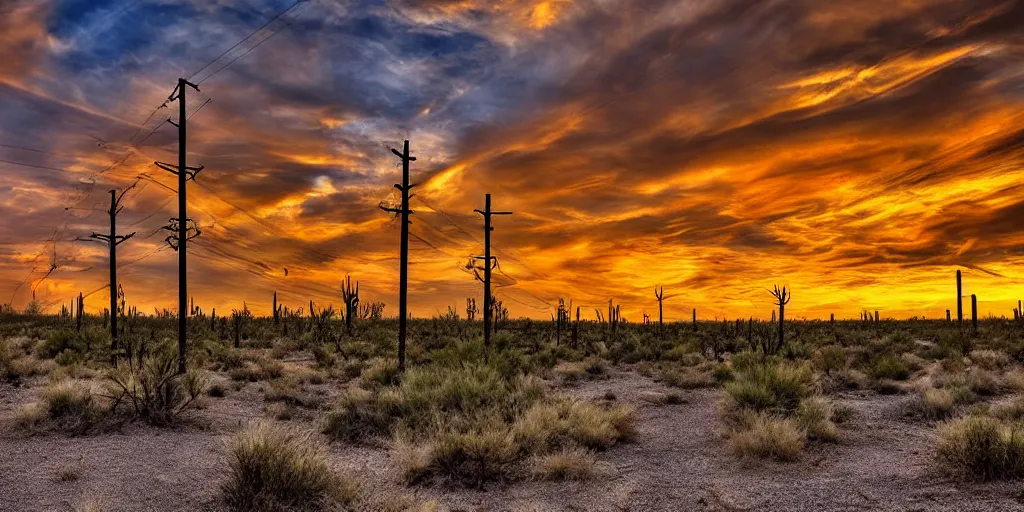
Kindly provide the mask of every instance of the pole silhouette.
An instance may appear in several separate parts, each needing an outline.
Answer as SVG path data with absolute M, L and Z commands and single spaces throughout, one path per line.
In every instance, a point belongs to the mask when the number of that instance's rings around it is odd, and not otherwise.
M 116 247 L 134 236 L 135 232 L 122 236 L 116 234 L 116 216 L 124 208 L 119 204 L 124 195 L 131 187 L 118 194 L 116 189 L 110 190 L 111 202 L 108 212 L 110 223 L 110 230 L 108 234 L 91 233 L 89 239 L 107 243 L 109 252 L 109 273 L 110 307 L 111 357 L 111 363 L 116 365 L 117 353 L 117 303 L 118 293 Z M 80 301 L 78 312 L 81 317 L 82 306 Z
M 409 206 L 409 201 L 413 196 L 408 193 L 415 185 L 410 183 L 410 163 L 417 159 L 409 155 L 409 140 L 404 140 L 403 151 L 391 150 L 395 155 L 402 159 L 403 171 L 403 181 L 401 185 L 395 183 L 395 187 L 402 192 L 401 208 L 397 209 L 380 206 L 383 211 L 401 214 L 400 266 L 399 287 L 399 299 L 398 368 L 401 373 L 405 369 L 407 321 L 408 251 L 409 215 L 413 214 Z
M 658 331 L 659 335 L 662 334 L 663 324 L 663 310 L 664 290 L 663 286 L 660 289 L 655 287 L 655 295 L 658 301 L 659 318 L 658 327 Z
M 484 316 L 484 347 L 485 363 L 489 362 L 490 332 L 492 309 L 491 280 L 492 269 L 496 267 L 497 263 L 496 258 L 491 256 L 491 247 L 490 242 L 493 229 L 491 218 L 494 215 L 511 215 L 513 212 L 491 211 L 491 194 L 485 194 L 485 195 L 485 209 L 482 211 L 478 209 L 473 211 L 482 215 L 484 219 L 484 226 L 485 236 L 484 245 L 485 252 L 484 256 L 476 256 L 475 259 L 480 259 L 484 260 L 484 264 L 483 268 L 484 274 L 484 306 L 483 310 Z
M 186 199 L 187 181 L 194 180 L 203 167 L 191 167 L 187 165 L 187 125 L 186 92 L 189 87 L 199 92 L 198 86 L 179 77 L 178 84 L 167 101 L 179 101 L 179 118 L 177 124 L 169 119 L 166 121 L 178 128 L 179 143 L 177 167 L 161 162 L 154 162 L 157 166 L 178 176 L 178 217 L 170 219 L 170 224 L 163 229 L 173 232 L 165 240 L 178 254 L 179 293 L 178 320 L 178 347 L 179 351 L 178 372 L 184 373 L 186 368 L 188 300 L 187 287 L 187 241 L 201 235 L 197 225 L 189 226 L 190 220 L 187 215 L 187 204 Z M 189 234 L 190 229 L 195 233 Z
M 956 270 L 956 275 L 957 299 L 957 307 L 958 323 L 962 325 L 963 321 L 962 290 L 962 275 L 960 270 Z

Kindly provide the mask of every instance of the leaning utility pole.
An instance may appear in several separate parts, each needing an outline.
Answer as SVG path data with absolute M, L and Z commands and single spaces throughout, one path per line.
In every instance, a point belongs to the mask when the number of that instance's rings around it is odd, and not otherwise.
M 476 259 L 481 259 L 485 262 L 483 267 L 484 273 L 484 305 L 483 309 L 484 317 L 484 346 L 485 364 L 489 362 L 490 330 L 492 310 L 491 281 L 491 271 L 497 264 L 496 258 L 491 256 L 490 235 L 494 228 L 491 223 L 491 219 L 492 215 L 511 215 L 513 212 L 496 212 L 491 210 L 491 194 L 485 194 L 485 211 L 473 210 L 484 217 L 485 244 L 485 255 L 473 257 Z
M 178 217 L 170 219 L 170 224 L 164 228 L 173 232 L 165 240 L 178 254 L 179 290 L 178 323 L 179 373 L 184 373 L 186 369 L 186 345 L 188 306 L 187 283 L 187 241 L 200 235 L 200 231 L 196 225 L 194 235 L 189 235 L 189 224 L 190 220 L 187 216 L 186 197 L 186 182 L 193 179 L 204 167 L 191 167 L 187 165 L 187 127 L 186 90 L 190 87 L 199 92 L 199 87 L 183 78 L 179 78 L 178 83 L 167 101 L 179 101 L 179 121 L 175 123 L 169 119 L 166 121 L 178 127 L 179 143 L 179 155 L 177 168 L 165 163 L 154 162 L 159 167 L 178 176 Z
M 410 183 L 410 162 L 417 160 L 409 154 L 409 141 L 405 139 L 402 153 L 394 149 L 390 150 L 402 160 L 403 170 L 403 181 L 401 185 L 395 183 L 395 187 L 402 192 L 401 209 L 379 206 L 382 210 L 393 213 L 401 214 L 400 266 L 399 287 L 399 327 L 398 368 L 400 372 L 405 370 L 406 337 L 407 321 L 408 248 L 409 215 L 415 212 L 410 210 L 409 203 L 411 196 L 409 192 L 415 185 Z
M 136 234 L 135 232 L 122 236 L 116 235 L 116 216 L 124 208 L 119 204 L 124 195 L 131 187 L 129 187 L 118 195 L 115 189 L 110 190 L 111 204 L 108 213 L 110 220 L 110 234 L 99 234 L 95 232 L 91 233 L 90 240 L 107 242 L 109 250 L 109 279 L 111 319 L 110 323 L 111 341 L 111 363 L 116 365 L 117 353 L 117 301 L 118 293 L 116 247 Z M 80 303 L 78 311 L 81 317 L 82 310 Z

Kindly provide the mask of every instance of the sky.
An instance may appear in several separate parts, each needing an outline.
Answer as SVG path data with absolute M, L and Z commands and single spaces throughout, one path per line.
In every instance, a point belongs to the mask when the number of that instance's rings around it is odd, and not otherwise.
M 964 295 L 977 294 L 981 315 L 1010 316 L 1024 290 L 1024 1 L 984 0 L 307 0 L 4 0 L 0 5 L 0 269 L 0 301 L 22 309 L 33 297 L 54 312 L 82 292 L 92 313 L 108 305 L 108 248 L 82 239 L 109 231 L 110 190 L 125 191 L 117 231 L 137 234 L 118 247 L 119 279 L 127 301 L 143 312 L 177 307 L 177 255 L 164 241 L 168 219 L 177 216 L 176 178 L 152 162 L 177 163 L 179 102 L 165 102 L 181 77 L 200 85 L 185 92 L 189 164 L 205 168 L 187 187 L 188 214 L 202 233 L 188 245 L 188 292 L 205 312 L 243 307 L 268 314 L 274 290 L 289 308 L 340 303 L 343 277 L 359 281 L 362 302 L 384 301 L 386 315 L 397 314 L 400 222 L 379 207 L 396 207 L 402 165 L 391 151 L 408 139 L 413 154 L 409 278 L 409 309 L 415 317 L 437 316 L 451 306 L 464 316 L 467 297 L 482 305 L 482 285 L 467 268 L 469 257 L 483 253 L 483 196 L 490 192 L 494 209 L 514 212 L 494 219 L 495 293 L 512 315 L 549 320 L 561 297 L 591 319 L 613 299 L 629 322 L 657 312 L 654 287 L 665 287 L 665 320 L 741 318 L 771 316 L 773 284 L 791 287 L 788 318 L 855 318 L 865 309 L 893 318 L 956 314 L 955 271 L 964 274 Z

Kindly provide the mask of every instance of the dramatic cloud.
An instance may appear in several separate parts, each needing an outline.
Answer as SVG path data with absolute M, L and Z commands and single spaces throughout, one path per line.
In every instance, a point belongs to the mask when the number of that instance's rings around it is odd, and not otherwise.
M 378 205 L 393 206 L 401 170 L 390 150 L 409 138 L 415 156 L 410 293 L 413 314 L 428 316 L 482 292 L 465 262 L 483 249 L 479 209 L 490 192 L 496 209 L 516 212 L 497 220 L 493 238 L 500 264 L 497 294 L 514 314 L 547 319 L 562 296 L 588 312 L 614 298 L 631 321 L 656 308 L 653 287 L 666 286 L 668 317 L 768 317 L 772 284 L 788 284 L 796 290 L 790 308 L 796 317 L 854 317 L 865 308 L 896 317 L 941 315 L 955 307 L 953 273 L 964 270 L 967 293 L 977 293 L 983 314 L 1007 315 L 1024 293 L 1024 232 L 1024 2 L 1011 0 L 855 1 L 775 0 L 362 0 L 253 1 L 141 0 L 126 2 L 9 0 L 0 11 L 0 216 L 0 286 L 18 307 L 32 298 L 54 305 L 85 291 L 89 309 L 100 310 L 107 300 L 105 247 L 74 240 L 108 228 L 109 189 L 130 187 L 118 229 L 138 234 L 120 249 L 122 283 L 129 300 L 143 309 L 175 307 L 177 268 L 161 227 L 176 213 L 174 177 L 151 165 L 154 160 L 177 162 L 177 102 L 164 103 L 179 76 L 200 82 L 201 92 L 188 91 L 189 162 L 207 166 L 188 190 L 190 214 L 203 231 L 190 250 L 190 291 L 205 309 L 248 306 L 265 313 L 274 289 L 296 308 L 310 299 L 337 303 L 344 274 L 360 279 L 364 301 L 380 300 L 396 311 L 398 226 Z M 231 46 L 266 23 L 267 27 L 235 48 Z

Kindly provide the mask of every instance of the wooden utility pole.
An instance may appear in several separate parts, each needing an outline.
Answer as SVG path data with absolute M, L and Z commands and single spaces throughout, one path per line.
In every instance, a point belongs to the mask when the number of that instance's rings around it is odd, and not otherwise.
M 398 367 L 399 371 L 405 371 L 405 364 L 407 317 L 408 251 L 409 215 L 415 213 L 409 208 L 410 191 L 415 185 L 410 183 L 410 163 L 417 159 L 409 155 L 409 140 L 404 140 L 403 151 L 391 150 L 395 155 L 402 159 L 403 171 L 403 181 L 401 185 L 395 183 L 395 187 L 402 192 L 401 208 L 397 209 L 380 206 L 382 210 L 401 215 L 400 265 L 399 288 L 399 300 Z
M 104 242 L 108 245 L 109 257 L 110 316 L 111 348 L 111 363 L 116 365 L 117 353 L 117 303 L 118 293 L 116 247 L 135 235 L 135 232 L 122 236 L 116 234 L 116 216 L 123 208 L 120 203 L 124 195 L 131 187 L 118 194 L 116 189 L 110 190 L 111 202 L 108 212 L 110 223 L 110 231 L 106 234 L 100 234 L 93 232 L 88 239 L 79 239 Z M 80 302 L 78 311 L 80 317 L 82 309 Z
M 196 225 L 190 228 L 187 213 L 186 190 L 187 181 L 193 180 L 203 167 L 191 167 L 187 165 L 187 125 L 186 92 L 189 87 L 199 92 L 198 86 L 180 77 L 177 85 L 167 101 L 179 101 L 179 116 L 178 123 L 166 120 L 178 128 L 179 141 L 178 164 L 176 168 L 170 164 L 155 162 L 157 166 L 178 176 L 178 217 L 171 219 L 169 225 L 163 228 L 172 232 L 165 240 L 178 254 L 179 291 L 178 322 L 178 344 L 179 352 L 178 371 L 183 374 L 186 369 L 186 347 L 188 307 L 187 282 L 187 241 L 202 234 Z M 190 229 L 195 232 L 189 235 Z
M 960 270 L 956 270 L 956 275 L 957 299 L 957 305 L 958 323 L 962 325 L 963 321 L 962 292 L 962 275 Z
M 659 307 L 659 317 L 658 332 L 660 336 L 662 334 L 663 324 L 663 310 L 664 290 L 663 286 L 659 288 L 655 288 L 655 295 L 658 301 Z
M 473 211 L 482 215 L 484 219 L 484 227 L 485 235 L 484 246 L 485 252 L 484 256 L 476 256 L 473 258 L 484 260 L 483 270 L 484 274 L 483 280 L 484 284 L 484 305 L 483 309 L 484 317 L 484 347 L 485 363 L 489 362 L 490 331 L 492 310 L 491 281 L 491 270 L 497 266 L 496 258 L 491 256 L 490 236 L 493 229 L 491 218 L 494 215 L 511 215 L 513 212 L 491 211 L 491 194 L 485 194 L 485 209 L 482 211 L 478 209 Z

